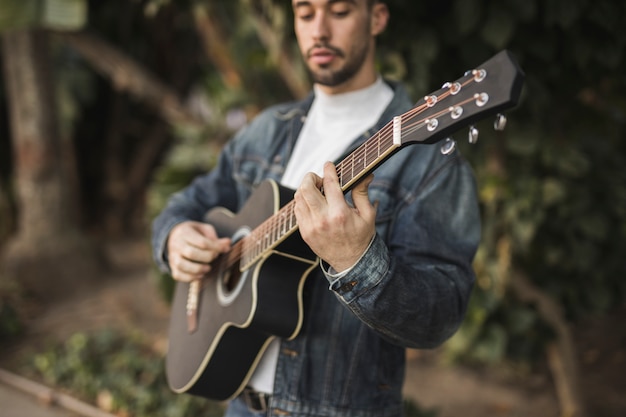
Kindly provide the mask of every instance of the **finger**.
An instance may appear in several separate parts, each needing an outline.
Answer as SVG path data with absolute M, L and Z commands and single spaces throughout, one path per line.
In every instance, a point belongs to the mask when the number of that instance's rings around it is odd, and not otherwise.
M 217 244 L 218 238 L 217 233 L 212 225 L 198 222 L 194 222 L 190 224 L 190 230 L 187 230 L 184 234 L 185 242 L 188 244 L 201 249 L 215 250 L 223 246 L 223 241 Z
M 194 281 L 199 280 L 203 278 L 205 274 L 198 275 L 196 274 L 190 274 L 178 271 L 172 271 L 172 275 L 171 275 L 174 280 L 178 282 L 184 282 L 188 283 Z
M 209 224 L 197 222 L 186 222 L 178 225 L 171 231 L 170 238 L 174 244 L 182 248 L 193 248 L 206 251 L 207 250 L 211 251 L 224 252 L 228 250 L 230 246 L 230 238 L 218 238 L 214 227 Z M 188 255 L 193 259 L 193 254 Z
M 197 225 L 199 233 L 208 239 L 208 249 L 216 250 L 220 252 L 225 252 L 230 249 L 231 239 L 228 237 L 219 237 L 213 225 L 205 223 L 198 223 Z
M 374 176 L 370 174 L 353 188 L 352 193 L 352 197 L 355 208 L 363 218 L 370 220 L 375 217 L 376 213 L 376 207 L 370 203 L 369 194 L 369 186 L 373 180 Z
M 313 172 L 308 172 L 303 178 L 300 185 L 299 190 L 301 189 L 309 191 L 317 190 L 319 191 L 323 183 L 323 179 Z
M 339 204 L 346 204 L 344 194 L 339 182 L 339 178 L 334 164 L 330 162 L 326 162 L 324 166 L 324 176 L 323 180 L 324 194 L 330 205 Z
M 170 267 L 172 272 L 172 276 L 175 280 L 187 282 L 201 278 L 207 274 L 211 269 L 210 265 L 191 261 L 181 256 L 176 256 L 170 260 Z
M 204 236 L 215 236 L 216 234 L 212 226 L 196 222 L 186 222 L 178 225 L 173 228 L 168 239 L 167 247 L 168 253 L 168 261 L 172 270 L 176 274 L 175 278 L 180 277 L 182 273 L 202 274 L 208 272 L 207 265 L 215 260 L 220 254 L 230 249 L 230 239 L 224 238 L 215 240 Z
M 295 196 L 300 204 L 306 205 L 306 209 L 315 209 L 321 206 L 324 202 L 324 197 L 320 190 L 321 186 L 323 182 L 322 178 L 311 172 L 305 175 Z
M 210 246 L 215 246 L 215 248 L 203 248 L 201 249 L 189 244 L 186 244 L 180 247 L 179 251 L 178 251 L 183 258 L 193 262 L 202 263 L 209 263 L 216 259 L 221 252 L 219 246 L 216 244 L 211 243 Z

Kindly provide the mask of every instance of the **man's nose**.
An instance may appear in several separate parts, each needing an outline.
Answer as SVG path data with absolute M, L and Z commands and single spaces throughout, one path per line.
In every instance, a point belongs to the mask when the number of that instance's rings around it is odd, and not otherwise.
M 324 13 L 319 13 L 316 17 L 313 23 L 313 37 L 315 41 L 327 41 L 330 37 L 330 29 L 327 15 Z

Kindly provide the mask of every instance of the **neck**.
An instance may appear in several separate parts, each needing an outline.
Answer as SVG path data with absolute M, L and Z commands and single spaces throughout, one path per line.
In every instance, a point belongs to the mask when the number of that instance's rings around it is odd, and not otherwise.
M 328 86 L 320 84 L 315 84 L 318 89 L 324 93 L 328 95 L 333 95 L 347 93 L 363 89 L 372 85 L 377 79 L 377 74 L 374 73 L 362 80 L 357 80 L 354 78 L 336 86 Z

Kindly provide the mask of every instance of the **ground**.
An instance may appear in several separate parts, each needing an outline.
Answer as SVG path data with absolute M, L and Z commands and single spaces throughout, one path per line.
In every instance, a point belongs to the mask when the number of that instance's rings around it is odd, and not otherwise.
M 32 314 L 26 335 L 0 357 L 0 367 L 8 367 L 12 358 L 26 350 L 36 350 L 52 340 L 61 340 L 78 331 L 88 331 L 112 327 L 142 332 L 151 338 L 156 348 L 165 351 L 168 309 L 157 291 L 146 242 L 118 242 L 107 249 L 112 268 L 109 273 L 87 291 L 72 294 L 50 303 L 40 305 Z M 440 360 L 440 351 L 410 351 L 405 388 L 405 397 L 413 399 L 422 409 L 437 410 L 437 417 L 501 417 L 546 417 L 559 416 L 559 404 L 549 372 L 536 372 L 531 375 L 516 373 L 506 367 L 477 368 L 443 365 Z M 626 346 L 626 329 L 622 322 L 626 315 L 626 308 L 606 317 L 591 319 L 574 329 L 580 361 L 582 391 L 590 410 L 587 417 L 621 417 L 626 415 Z

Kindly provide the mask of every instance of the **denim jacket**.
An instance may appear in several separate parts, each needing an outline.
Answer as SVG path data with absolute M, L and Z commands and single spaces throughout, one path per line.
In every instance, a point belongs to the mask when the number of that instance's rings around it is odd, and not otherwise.
M 301 333 L 291 341 L 282 341 L 276 371 L 275 386 L 268 415 L 312 416 L 393 417 L 402 415 L 402 386 L 404 378 L 405 348 L 432 348 L 441 344 L 455 332 L 463 319 L 474 280 L 472 262 L 480 237 L 480 222 L 474 177 L 470 167 L 457 151 L 443 156 L 439 146 L 419 144 L 403 148 L 377 169 L 369 191 L 371 202 L 377 202 L 376 235 L 369 248 L 357 264 L 346 274 L 336 279 L 319 267 L 307 278 L 308 304 Z M 213 171 L 195 179 L 186 189 L 172 196 L 167 206 L 153 223 L 153 247 L 155 260 L 163 271 L 168 271 L 166 247 L 167 236 L 174 225 L 185 220 L 201 220 L 208 209 L 219 205 L 237 213 L 257 184 L 268 178 L 280 181 L 313 98 L 312 94 L 302 101 L 278 105 L 265 110 L 226 145 Z M 393 117 L 411 109 L 411 102 L 405 89 L 400 85 L 390 83 L 395 96 L 378 123 L 353 142 L 353 149 L 379 130 Z

